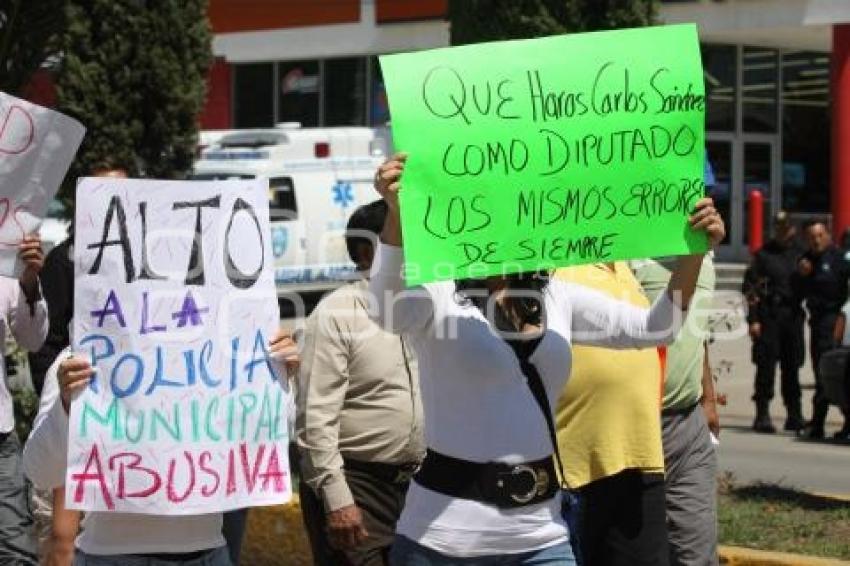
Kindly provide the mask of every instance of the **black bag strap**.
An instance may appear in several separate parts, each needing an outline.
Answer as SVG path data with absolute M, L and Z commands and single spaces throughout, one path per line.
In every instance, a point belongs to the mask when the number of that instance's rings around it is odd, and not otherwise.
M 539 337 L 529 340 L 505 339 L 517 356 L 521 370 L 527 379 L 527 383 L 531 392 L 542 412 L 546 422 L 550 438 L 554 451 L 553 456 L 561 477 L 562 486 L 569 488 L 563 467 L 557 440 L 553 415 L 543 381 L 536 366 L 529 360 L 542 340 L 542 333 Z

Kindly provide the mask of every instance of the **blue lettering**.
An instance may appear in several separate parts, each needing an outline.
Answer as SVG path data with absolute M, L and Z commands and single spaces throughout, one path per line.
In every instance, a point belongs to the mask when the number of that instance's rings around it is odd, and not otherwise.
M 181 387 L 185 384 L 177 381 L 169 381 L 164 375 L 164 355 L 162 346 L 156 346 L 156 367 L 154 379 L 145 392 L 145 395 L 150 395 L 158 386 L 169 387 Z M 186 382 L 190 385 L 195 382 L 194 351 L 189 350 L 183 352 L 186 370 Z
M 141 357 L 135 354 L 128 353 L 119 358 L 112 370 L 111 377 L 111 389 L 115 397 L 120 398 L 126 397 L 136 392 L 141 384 L 144 371 L 144 363 Z M 132 361 L 135 365 L 135 371 L 131 383 L 122 389 L 117 382 L 119 377 L 119 371 L 125 361 Z
M 278 378 L 270 362 L 265 339 L 261 330 L 258 330 L 255 335 L 251 361 L 245 365 L 244 370 L 248 372 L 247 380 L 250 384 L 253 380 L 254 370 L 257 365 L 265 365 L 272 381 L 276 381 Z
M 209 388 L 214 388 L 221 384 L 221 379 L 217 379 L 211 375 L 207 366 L 212 357 L 213 345 L 211 339 L 204 342 L 199 354 L 199 364 L 201 379 Z
M 231 355 L 230 390 L 231 391 L 235 390 L 237 383 L 237 369 L 238 371 L 237 355 L 240 341 L 238 337 L 234 337 L 231 342 Z
M 94 345 L 92 345 L 90 358 L 92 366 L 96 367 L 101 360 L 109 358 L 115 354 L 115 348 L 113 342 L 108 336 L 95 334 L 87 336 L 80 341 L 80 346 L 84 346 L 90 342 L 99 341 L 105 344 L 106 347 L 104 353 L 99 353 Z M 98 392 L 98 375 L 96 372 L 92 377 L 89 383 L 90 389 L 96 393 Z

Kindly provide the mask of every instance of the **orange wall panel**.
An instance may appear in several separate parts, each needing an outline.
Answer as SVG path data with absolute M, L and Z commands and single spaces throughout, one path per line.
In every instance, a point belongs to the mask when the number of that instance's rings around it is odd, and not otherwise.
M 231 125 L 231 67 L 222 59 L 218 57 L 210 69 L 207 81 L 207 97 L 199 120 L 201 129 L 229 129 Z
M 29 83 L 24 87 L 19 95 L 22 98 L 31 102 L 45 107 L 52 108 L 56 103 L 56 89 L 53 77 L 50 71 L 43 69 L 38 69 L 32 76 Z
M 360 0 L 210 0 L 208 12 L 214 33 L 223 33 L 253 31 L 296 27 L 358 22 L 360 18 Z
M 447 0 L 375 0 L 376 4 L 376 18 L 378 23 L 387 23 L 403 21 L 425 20 L 430 19 L 444 19 L 447 14 Z

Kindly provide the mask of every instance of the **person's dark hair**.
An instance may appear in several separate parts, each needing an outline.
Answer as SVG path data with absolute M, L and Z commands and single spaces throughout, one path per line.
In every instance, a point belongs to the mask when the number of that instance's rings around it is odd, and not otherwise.
M 547 270 L 512 274 L 506 276 L 508 295 L 503 308 L 497 305 L 493 314 L 494 318 L 492 322 L 499 331 L 508 332 L 520 332 L 525 324 L 541 326 L 543 314 L 543 295 L 548 286 L 550 274 Z M 471 304 L 478 308 L 487 316 L 487 305 L 489 297 L 489 291 L 485 279 L 465 279 L 456 281 L 456 293 L 459 300 L 463 303 Z M 513 312 L 520 323 L 517 329 L 512 322 L 508 312 Z
M 827 222 L 823 218 L 819 218 L 811 218 L 806 220 L 802 225 L 803 230 L 805 231 L 814 226 L 819 224 L 826 228 L 827 228 Z
M 346 245 L 349 256 L 355 264 L 359 262 L 358 249 L 362 244 L 375 245 L 375 238 L 368 237 L 365 233 L 373 234 L 376 238 L 382 230 L 388 209 L 384 200 L 380 199 L 359 207 L 355 210 L 349 219 L 346 228 Z

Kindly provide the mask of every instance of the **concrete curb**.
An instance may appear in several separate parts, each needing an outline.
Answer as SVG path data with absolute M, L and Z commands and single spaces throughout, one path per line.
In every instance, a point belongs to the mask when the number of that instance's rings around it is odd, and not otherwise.
M 831 566 L 850 565 L 850 562 L 836 559 L 812 557 L 794 554 L 762 551 L 740 547 L 726 546 L 721 546 L 719 550 L 720 558 L 720 564 L 732 566 Z
M 839 502 L 850 503 L 850 495 L 844 494 L 827 493 L 814 491 L 812 492 L 807 492 L 811 495 L 821 498 L 835 501 Z

